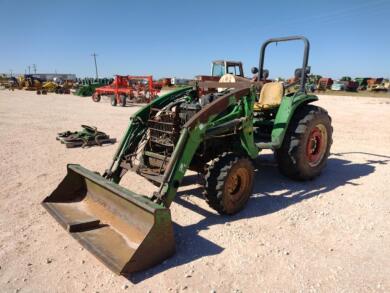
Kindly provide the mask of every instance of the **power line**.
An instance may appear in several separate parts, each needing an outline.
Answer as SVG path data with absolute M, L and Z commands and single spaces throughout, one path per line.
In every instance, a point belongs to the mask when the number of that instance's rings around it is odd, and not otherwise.
M 367 12 L 388 13 L 389 9 L 383 6 L 388 3 L 388 0 L 377 0 L 375 1 L 370 1 L 362 3 L 359 6 L 358 4 L 344 8 L 333 8 L 329 11 L 320 12 L 308 15 L 303 18 L 293 18 L 285 19 L 284 21 L 278 22 L 278 25 L 292 27 L 290 26 L 305 24 L 310 23 L 314 26 L 314 23 L 319 23 L 323 24 L 331 22 L 345 22 L 346 18 L 355 17 L 360 14 L 367 15 Z M 275 26 L 270 24 L 262 27 L 263 30 L 267 29 Z

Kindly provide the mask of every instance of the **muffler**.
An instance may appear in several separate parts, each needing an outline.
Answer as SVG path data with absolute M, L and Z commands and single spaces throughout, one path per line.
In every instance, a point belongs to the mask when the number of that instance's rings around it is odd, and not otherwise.
M 67 168 L 67 175 L 55 190 L 42 203 L 46 210 L 83 246 L 114 272 L 118 274 L 126 274 L 146 269 L 160 263 L 172 255 L 175 251 L 175 243 L 170 210 L 161 205 L 154 203 L 146 197 L 136 194 L 105 178 L 78 165 L 70 164 Z

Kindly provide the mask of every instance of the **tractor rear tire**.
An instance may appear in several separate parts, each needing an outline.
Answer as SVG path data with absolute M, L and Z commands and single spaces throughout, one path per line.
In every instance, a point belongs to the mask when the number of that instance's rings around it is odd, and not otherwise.
M 291 179 L 298 180 L 311 180 L 318 176 L 326 165 L 332 143 L 332 135 L 333 129 L 331 125 L 331 118 L 323 108 L 311 105 L 304 105 L 298 109 L 292 118 L 288 128 L 283 142 L 281 148 L 275 151 L 275 155 L 280 172 Z
M 231 153 L 223 153 L 211 162 L 204 178 L 204 192 L 203 194 L 208 204 L 220 214 L 234 214 L 243 209 L 252 193 L 254 174 L 254 168 L 250 159 L 246 157 L 241 157 Z
M 111 96 L 111 104 L 112 106 L 116 106 L 117 105 L 117 101 L 115 96 Z

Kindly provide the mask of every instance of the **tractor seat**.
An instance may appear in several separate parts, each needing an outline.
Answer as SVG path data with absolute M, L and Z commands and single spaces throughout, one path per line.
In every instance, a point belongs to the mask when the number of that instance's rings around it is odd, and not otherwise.
M 263 85 L 263 86 L 260 93 L 259 99 L 254 105 L 254 110 L 256 111 L 260 111 L 275 108 L 279 106 L 284 95 L 284 87 L 282 82 L 271 82 Z

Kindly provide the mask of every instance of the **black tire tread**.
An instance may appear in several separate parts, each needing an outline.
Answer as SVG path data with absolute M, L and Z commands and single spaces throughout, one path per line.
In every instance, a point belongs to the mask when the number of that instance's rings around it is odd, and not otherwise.
M 221 214 L 227 214 L 224 207 L 222 203 L 223 197 L 223 193 L 224 183 L 232 166 L 240 160 L 243 159 L 248 160 L 252 165 L 252 163 L 249 159 L 245 157 L 241 157 L 229 152 L 224 152 L 219 156 L 214 159 L 209 166 L 206 173 L 204 177 L 204 188 L 203 195 L 207 202 L 209 206 Z
M 326 164 L 327 159 L 330 153 L 330 148 L 333 142 L 332 137 L 333 129 L 331 125 L 331 118 L 326 110 L 320 107 L 312 105 L 302 105 L 294 115 L 289 125 L 281 148 L 275 151 L 276 158 L 280 172 L 291 179 L 298 180 L 309 180 L 313 179 L 319 175 Z M 321 163 L 315 168 L 309 171 L 308 170 L 304 171 L 300 162 L 299 153 L 301 144 L 299 143 L 304 139 L 310 125 L 315 120 L 322 120 L 328 131 L 328 145 Z
M 101 98 L 102 97 L 98 94 L 95 94 L 95 92 L 92 96 L 92 100 L 95 102 L 100 102 Z

